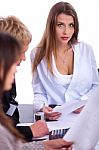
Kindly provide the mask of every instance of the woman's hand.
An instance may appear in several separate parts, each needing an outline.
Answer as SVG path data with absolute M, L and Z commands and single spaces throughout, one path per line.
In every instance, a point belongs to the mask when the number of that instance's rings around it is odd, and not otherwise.
M 61 115 L 61 113 L 59 112 L 52 112 L 53 110 L 54 109 L 50 107 L 46 107 L 46 105 L 43 109 L 44 115 L 45 113 L 45 118 L 49 119 L 50 120 L 57 120 Z
M 73 142 L 68 142 L 63 139 L 54 139 L 56 140 L 45 141 L 43 142 L 45 150 L 72 150 L 72 148 Z

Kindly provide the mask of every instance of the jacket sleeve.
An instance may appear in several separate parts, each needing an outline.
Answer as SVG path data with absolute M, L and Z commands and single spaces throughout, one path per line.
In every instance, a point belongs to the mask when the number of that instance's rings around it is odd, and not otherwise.
M 32 132 L 29 126 L 16 126 L 16 129 L 24 136 L 26 141 L 28 141 L 28 142 L 32 140 L 33 136 Z

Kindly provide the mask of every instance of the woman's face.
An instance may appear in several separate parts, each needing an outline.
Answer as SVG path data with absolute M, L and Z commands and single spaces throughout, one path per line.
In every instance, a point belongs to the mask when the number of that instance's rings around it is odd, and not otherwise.
M 74 21 L 72 16 L 63 14 L 64 13 L 62 13 L 58 15 L 56 25 L 56 39 L 57 45 L 63 45 L 66 44 L 64 45 L 68 44 L 68 43 L 72 37 L 74 33 Z
M 15 74 L 17 70 L 16 69 L 17 63 L 14 63 L 11 67 L 6 77 L 4 88 L 5 91 L 10 90 L 12 86 L 13 81 L 14 83 Z

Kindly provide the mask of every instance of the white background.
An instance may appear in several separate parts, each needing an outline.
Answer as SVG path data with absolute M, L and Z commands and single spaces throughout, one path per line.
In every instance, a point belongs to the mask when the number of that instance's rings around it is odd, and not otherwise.
M 50 8 L 57 2 L 59 2 L 59 0 L 12 0 L 0 0 L 0 16 L 1 16 L 15 15 L 16 16 L 22 20 L 24 24 L 28 27 L 32 34 L 32 41 L 29 48 L 28 52 L 26 54 L 27 59 L 24 63 L 23 61 L 21 65 L 18 69 L 18 71 L 16 75 L 17 91 L 17 99 L 19 103 L 32 103 L 33 101 L 33 94 L 31 82 L 32 78 L 31 74 L 30 55 L 30 53 L 31 49 L 35 47 L 39 42 L 42 36 L 43 32 L 45 28 L 46 21 Z M 96 58 L 97 66 L 99 67 L 99 20 L 99 0 L 67 0 L 67 2 L 70 2 L 74 7 L 75 8 L 78 15 L 80 27 L 79 38 L 79 40 L 84 41 L 88 43 L 93 47 L 95 56 Z

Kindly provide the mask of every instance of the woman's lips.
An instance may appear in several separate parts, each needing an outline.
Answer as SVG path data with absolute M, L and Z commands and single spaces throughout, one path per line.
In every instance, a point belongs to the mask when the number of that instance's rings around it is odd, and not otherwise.
M 62 40 L 68 40 L 68 37 L 61 37 Z

